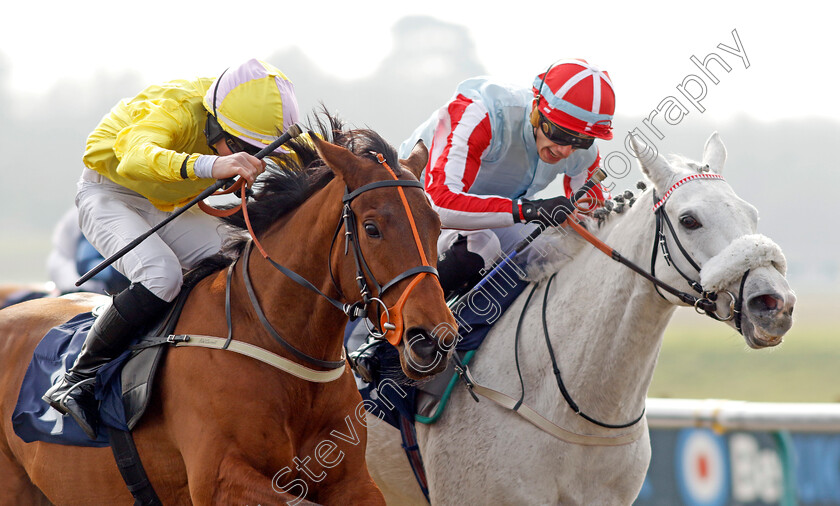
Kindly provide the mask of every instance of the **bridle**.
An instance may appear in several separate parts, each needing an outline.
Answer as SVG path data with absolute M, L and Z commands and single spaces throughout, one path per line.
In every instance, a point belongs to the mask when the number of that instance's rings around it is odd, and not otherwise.
M 376 304 L 379 317 L 380 329 L 369 325 L 369 319 L 363 320 L 373 338 L 386 340 L 395 346 L 400 343 L 403 330 L 402 310 L 409 295 L 420 281 L 428 274 L 439 277 L 437 270 L 430 265 L 423 248 L 414 218 L 404 192 L 403 187 L 425 188 L 422 182 L 416 181 L 403 181 L 399 180 L 381 153 L 371 152 L 380 164 L 384 166 L 394 179 L 370 183 L 350 192 L 347 188 L 342 200 L 344 204 L 342 217 L 336 229 L 330 249 L 332 251 L 342 225 L 345 230 L 345 256 L 348 252 L 348 246 L 352 243 L 357 275 L 356 279 L 361 299 L 361 312 L 355 313 L 355 317 L 366 317 L 371 304 Z M 411 227 L 413 238 L 421 259 L 421 265 L 407 269 L 381 286 L 371 271 L 366 261 L 356 234 L 357 226 L 356 216 L 350 205 L 355 198 L 368 191 L 389 187 L 397 187 L 400 197 Z M 416 275 L 391 309 L 383 301 L 384 293 L 401 281 Z M 341 291 L 336 282 L 330 264 L 330 273 L 334 286 L 342 297 Z M 373 285 L 377 296 L 372 296 L 368 281 Z M 396 323 L 391 321 L 391 312 L 396 319 Z M 353 322 L 354 317 L 348 314 Z
M 741 279 L 738 299 L 729 292 L 725 291 L 731 297 L 730 313 L 725 319 L 716 314 L 716 292 L 704 290 L 701 284 L 686 275 L 672 262 L 662 226 L 662 222 L 666 223 L 680 251 L 687 261 L 700 273 L 700 268 L 680 243 L 664 209 L 665 202 L 676 188 L 690 181 L 698 179 L 724 179 L 716 174 L 701 173 L 684 178 L 673 185 L 661 199 L 657 200 L 654 192 L 654 212 L 656 216 L 656 225 L 651 263 L 651 272 L 647 272 L 596 237 L 571 216 L 565 222 L 583 238 L 612 259 L 624 265 L 653 283 L 658 294 L 664 299 L 663 290 L 675 296 L 685 303 L 693 306 L 699 312 L 721 321 L 734 320 L 736 328 L 741 333 L 741 308 L 745 283 L 750 270 L 746 269 Z M 563 381 L 548 331 L 547 318 L 548 294 L 556 273 L 547 280 L 542 303 L 542 328 L 557 385 L 565 401 L 574 413 L 591 423 L 607 429 L 622 429 L 635 427 L 632 431 L 614 438 L 571 433 L 542 417 L 524 403 L 525 386 L 521 371 L 518 352 L 522 325 L 529 304 L 538 285 L 534 285 L 526 299 L 516 329 L 514 340 L 514 353 L 521 394 L 517 399 L 479 384 L 471 376 L 469 370 L 455 353 L 456 369 L 473 397 L 477 401 L 476 393 L 492 400 L 503 407 L 515 412 L 543 431 L 567 442 L 588 445 L 614 445 L 627 444 L 637 440 L 642 426 L 638 425 L 645 413 L 644 407 L 638 416 L 628 422 L 616 424 L 603 422 L 584 413 L 571 397 Z M 662 247 L 664 257 L 669 266 L 673 266 L 700 296 L 700 298 L 671 286 L 655 276 L 654 266 L 657 256 L 657 245 Z
M 598 239 L 572 218 L 565 221 L 585 239 L 610 257 L 651 281 L 659 295 L 666 300 L 660 289 L 678 297 L 682 302 L 692 305 L 698 313 L 705 314 L 719 321 L 735 320 L 736 329 L 741 333 L 741 310 L 744 286 L 749 272 L 749 268 L 741 277 L 739 295 L 736 299 L 731 292 L 725 291 L 731 299 L 729 315 L 724 319 L 716 314 L 716 305 L 717 293 L 704 290 L 701 284 L 685 274 L 672 260 L 663 229 L 662 222 L 666 224 L 682 255 L 696 271 L 700 273 L 700 267 L 680 243 L 677 237 L 673 226 L 664 210 L 667 199 L 676 188 L 690 181 L 701 179 L 712 179 L 723 180 L 722 176 L 716 174 L 700 173 L 685 178 L 675 183 L 659 201 L 653 191 L 654 206 L 653 210 L 656 216 L 656 222 L 650 274 Z M 576 414 L 588 421 L 601 427 L 612 429 L 628 428 L 638 423 L 644 415 L 644 408 L 641 414 L 630 422 L 618 424 L 605 423 L 583 413 L 571 397 L 564 385 L 549 336 L 546 315 L 547 298 L 551 283 L 555 277 L 556 273 L 547 281 L 543 302 L 542 315 L 543 331 L 557 384 L 564 399 Z M 675 269 L 701 297 L 698 297 L 678 289 L 657 278 L 655 274 L 655 264 L 658 252 L 658 246 L 662 248 L 663 254 L 667 264 Z M 517 329 L 515 349 L 518 345 L 520 324 L 536 284 L 525 304 Z M 520 373 L 520 381 L 524 392 L 524 384 Z M 519 367 L 518 360 L 518 351 L 514 351 L 517 355 L 517 372 Z
M 680 242 L 673 225 L 665 210 L 665 205 L 672 192 L 678 187 L 688 182 L 699 179 L 724 180 L 721 175 L 709 173 L 700 173 L 689 176 L 678 181 L 665 193 L 661 199 L 657 199 L 655 190 L 652 191 L 654 204 L 653 209 L 655 216 L 655 231 L 650 266 L 651 275 L 655 277 L 655 266 L 659 248 L 661 248 L 663 257 L 667 265 L 674 268 L 679 274 L 700 297 L 695 297 L 682 291 L 678 297 L 684 302 L 690 303 L 699 314 L 704 314 L 718 321 L 728 321 L 733 320 L 737 331 L 742 334 L 741 323 L 741 313 L 743 301 L 743 292 L 749 269 L 745 271 L 741 279 L 738 297 L 728 290 L 722 290 L 730 299 L 728 316 L 722 317 L 717 314 L 717 292 L 705 290 L 701 284 L 688 275 L 674 262 L 668 245 L 666 233 L 663 227 L 664 223 L 682 256 L 699 275 L 701 268 Z M 663 299 L 667 300 L 660 289 L 660 285 L 654 283 L 655 290 Z
M 260 243 L 253 229 L 248 215 L 245 192 L 241 192 L 241 202 L 232 208 L 221 210 L 215 209 L 201 202 L 200 206 L 204 211 L 215 216 L 230 216 L 241 209 L 250 237 L 243 254 L 243 278 L 250 301 L 262 325 L 275 340 L 296 357 L 319 367 L 330 369 L 344 368 L 344 354 L 339 361 L 327 361 L 313 357 L 299 350 L 277 333 L 264 314 L 254 292 L 248 271 L 250 253 L 254 245 L 271 265 L 298 284 L 324 298 L 333 306 L 344 313 L 352 321 L 360 317 L 365 318 L 366 326 L 370 307 L 374 304 L 378 306 L 378 326 L 368 327 L 375 337 L 386 340 L 396 346 L 401 341 L 403 329 L 402 310 L 411 292 L 421 279 L 430 274 L 438 277 L 438 271 L 428 263 L 414 218 L 404 192 L 403 187 L 424 189 L 420 181 L 399 180 L 381 153 L 371 152 L 379 164 L 383 165 L 393 179 L 373 182 L 351 191 L 346 187 L 342 200 L 343 208 L 330 248 L 330 257 L 339 234 L 343 227 L 345 238 L 345 256 L 349 251 L 349 244 L 353 244 L 352 250 L 356 268 L 356 279 L 361 301 L 347 303 L 327 295 L 303 277 L 273 260 Z M 422 265 L 408 269 L 382 285 L 377 281 L 364 257 L 357 235 L 356 218 L 351 203 L 360 195 L 372 190 L 396 187 L 410 223 L 414 240 L 421 258 Z M 230 291 L 232 275 L 236 262 L 228 268 L 225 301 L 228 337 L 223 350 L 232 342 L 231 298 Z M 394 305 L 388 308 L 383 301 L 384 293 L 401 281 L 416 275 Z M 226 194 L 238 190 L 244 182 L 241 178 L 234 186 L 217 194 Z M 338 298 L 345 298 L 334 278 L 331 263 L 329 269 L 332 282 L 339 294 Z M 368 279 L 373 286 L 375 296 L 368 285 Z

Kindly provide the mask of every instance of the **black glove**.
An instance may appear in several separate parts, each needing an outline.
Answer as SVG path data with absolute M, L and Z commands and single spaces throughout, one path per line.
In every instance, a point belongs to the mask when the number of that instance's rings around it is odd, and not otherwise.
M 528 200 L 522 199 L 518 202 L 514 200 L 514 222 L 538 222 L 544 227 L 561 225 L 572 211 L 574 207 L 570 200 L 564 196 L 559 196 L 550 199 Z

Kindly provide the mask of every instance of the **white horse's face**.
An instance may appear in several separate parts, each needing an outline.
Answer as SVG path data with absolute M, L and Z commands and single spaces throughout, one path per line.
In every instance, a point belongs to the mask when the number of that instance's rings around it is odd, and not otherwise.
M 780 248 L 768 238 L 757 233 L 758 213 L 754 207 L 736 195 L 728 183 L 720 179 L 706 179 L 702 177 L 677 186 L 669 195 L 663 209 L 674 228 L 674 235 L 664 223 L 662 229 L 666 235 L 672 263 L 690 278 L 701 283 L 703 290 L 717 292 L 717 314 L 724 319 L 731 314 L 730 305 L 733 299 L 741 299 L 740 327 L 746 342 L 752 349 L 778 345 L 792 325 L 792 315 L 796 298 L 784 277 L 785 260 Z M 678 182 L 692 175 L 720 175 L 727 153 L 716 132 L 707 140 L 701 165 L 682 159 L 667 161 L 660 155 L 644 157 L 645 152 L 633 141 L 644 171 L 653 184 L 659 199 Z M 664 261 L 660 250 L 655 273 L 664 281 L 689 293 L 694 293 L 682 276 Z M 699 273 L 681 253 L 677 241 L 701 269 Z M 737 319 L 733 318 L 727 323 L 735 328 Z

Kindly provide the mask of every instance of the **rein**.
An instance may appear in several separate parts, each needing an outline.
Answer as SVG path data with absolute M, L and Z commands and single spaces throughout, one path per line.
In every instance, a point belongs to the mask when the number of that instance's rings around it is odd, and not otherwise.
M 665 211 L 665 204 L 675 189 L 690 181 L 702 179 L 724 180 L 722 176 L 715 174 L 702 173 L 689 176 L 678 181 L 658 200 L 653 192 L 654 204 L 653 208 L 656 218 L 655 232 L 649 272 L 644 270 L 596 237 L 573 219 L 566 221 L 578 234 L 612 259 L 624 265 L 653 283 L 657 293 L 664 299 L 663 290 L 678 298 L 681 302 L 694 307 L 696 311 L 719 321 L 734 320 L 736 329 L 741 334 L 741 310 L 743 299 L 743 289 L 749 270 L 745 272 L 741 280 L 740 291 L 737 299 L 731 292 L 723 290 L 730 298 L 729 313 L 725 318 L 716 314 L 718 293 L 704 290 L 701 284 L 684 273 L 672 260 L 672 256 L 668 247 L 662 223 L 665 223 L 684 258 L 699 273 L 700 267 L 680 243 L 673 226 Z M 659 248 L 661 246 L 666 263 L 674 268 L 700 296 L 698 297 L 678 289 L 657 278 L 655 272 L 655 264 Z
M 641 437 L 644 425 L 638 424 L 642 416 L 630 423 L 621 425 L 603 424 L 583 414 L 571 398 L 563 385 L 547 332 L 545 317 L 546 300 L 543 301 L 543 326 L 556 378 L 565 399 L 578 415 L 605 428 L 626 428 L 633 427 L 630 431 L 614 436 L 603 436 L 577 433 L 564 428 L 549 420 L 524 403 L 525 387 L 518 355 L 521 329 L 525 313 L 538 285 L 534 284 L 525 301 L 516 329 L 514 344 L 514 357 L 521 390 L 520 397 L 516 399 L 504 393 L 479 384 L 472 376 L 470 369 L 460 361 L 456 353 L 452 356 L 456 363 L 455 369 L 467 386 L 467 390 L 476 402 L 479 401 L 476 394 L 492 401 L 504 408 L 514 412 L 542 431 L 566 443 L 588 446 L 621 446 L 633 443 Z M 546 287 L 546 295 L 550 284 L 550 280 Z
M 324 298 L 332 305 L 353 320 L 359 317 L 368 317 L 368 307 L 375 302 L 384 309 L 380 316 L 381 330 L 374 334 L 376 338 L 384 338 L 396 346 L 401 341 L 403 328 L 402 309 L 409 295 L 420 280 L 428 274 L 438 276 L 437 270 L 430 266 L 425 254 L 410 207 L 404 193 L 403 187 L 424 188 L 420 181 L 403 181 L 399 179 L 380 153 L 372 153 L 394 179 L 369 183 L 351 192 L 347 187 L 342 199 L 343 209 L 331 246 L 331 251 L 341 229 L 345 229 L 345 256 L 352 242 L 357 274 L 356 279 L 362 300 L 349 305 L 327 295 L 302 276 L 274 261 L 259 242 L 251 224 L 247 209 L 247 195 L 245 191 L 241 191 L 241 202 L 233 208 L 218 210 L 200 201 L 199 206 L 206 213 L 219 217 L 229 216 L 241 210 L 251 239 L 246 245 L 243 255 L 243 280 L 252 306 L 260 322 L 269 335 L 296 358 L 327 370 L 319 371 L 304 367 L 265 351 L 257 353 L 249 348 L 255 348 L 249 344 L 248 353 L 238 350 L 243 347 L 232 339 L 231 295 L 230 291 L 234 262 L 229 266 L 226 280 L 225 307 L 228 336 L 226 340 L 209 336 L 179 336 L 185 338 L 178 341 L 180 346 L 203 346 L 240 352 L 258 359 L 309 381 L 331 381 L 341 376 L 337 371 L 345 366 L 344 351 L 339 361 L 328 361 L 313 357 L 301 351 L 283 338 L 273 327 L 262 310 L 252 285 L 248 267 L 252 248 L 255 245 L 263 257 L 276 269 L 298 284 Z M 356 219 L 351 204 L 354 199 L 368 190 L 397 187 L 411 226 L 414 239 L 420 254 L 422 265 L 408 269 L 383 285 L 379 284 L 365 260 L 356 232 Z M 399 282 L 415 275 L 417 276 L 403 292 L 394 306 L 388 308 L 382 300 L 384 292 Z M 240 179 L 231 187 L 214 195 L 228 194 L 242 188 L 244 180 Z M 371 279 L 377 293 L 377 297 L 372 297 L 366 280 Z M 268 361 L 262 358 L 273 356 L 283 360 L 272 359 Z M 335 285 L 332 269 L 330 264 L 330 275 Z M 396 324 L 391 322 L 391 314 L 396 318 Z
M 658 294 L 664 299 L 661 289 L 675 296 L 685 303 L 693 306 L 698 313 L 705 314 L 719 321 L 728 321 L 734 319 L 736 329 L 741 333 L 741 309 L 745 283 L 750 270 L 746 270 L 741 278 L 738 299 L 726 290 L 731 299 L 730 314 L 724 319 L 715 314 L 717 293 L 705 291 L 700 283 L 690 278 L 673 263 L 662 228 L 662 221 L 666 223 L 681 253 L 693 268 L 699 272 L 700 267 L 680 243 L 673 226 L 664 210 L 665 203 L 676 188 L 690 181 L 698 179 L 724 179 L 716 174 L 696 174 L 676 182 L 658 202 L 654 193 L 654 211 L 656 215 L 656 226 L 650 274 L 596 237 L 574 219 L 564 221 L 583 238 L 612 259 L 624 265 L 653 283 Z M 525 313 L 537 286 L 532 288 L 524 304 L 516 330 L 514 345 L 515 362 L 521 390 L 519 400 L 478 384 L 472 377 L 468 368 L 455 357 L 456 370 L 466 384 L 468 390 L 476 401 L 478 394 L 495 402 L 501 406 L 515 412 L 540 429 L 563 441 L 585 445 L 621 445 L 630 443 L 638 439 L 642 425 L 638 425 L 644 416 L 644 408 L 639 416 L 629 422 L 621 424 L 611 424 L 600 421 L 584 413 L 571 397 L 562 379 L 548 331 L 546 311 L 548 294 L 552 281 L 556 278 L 556 273 L 547 280 L 542 307 L 542 327 L 558 388 L 569 407 L 582 418 L 600 427 L 611 429 L 623 429 L 637 426 L 633 431 L 612 438 L 577 434 L 567 431 L 546 419 L 524 404 L 525 388 L 518 357 L 520 332 Z M 666 262 L 676 270 L 701 297 L 697 297 L 673 287 L 656 277 L 654 267 L 657 254 L 657 245 L 661 245 Z
M 543 331 L 548 351 L 551 359 L 553 371 L 559 389 L 564 399 L 573 411 L 584 419 L 598 426 L 611 429 L 619 429 L 631 427 L 639 422 L 643 417 L 645 412 L 644 408 L 639 416 L 629 422 L 621 424 L 611 424 L 600 421 L 584 413 L 573 400 L 567 390 L 562 379 L 548 331 L 546 312 L 549 290 L 552 282 L 556 276 L 556 272 L 547 281 L 541 310 Z M 523 309 L 523 317 L 526 310 Z
M 716 308 L 715 303 L 706 298 L 699 298 L 678 289 L 657 278 L 623 256 L 617 251 L 612 248 L 596 237 L 580 224 L 573 220 L 567 220 L 566 223 L 578 233 L 583 238 L 615 261 L 619 262 L 650 281 L 656 286 L 675 296 L 685 303 L 708 312 L 713 312 Z

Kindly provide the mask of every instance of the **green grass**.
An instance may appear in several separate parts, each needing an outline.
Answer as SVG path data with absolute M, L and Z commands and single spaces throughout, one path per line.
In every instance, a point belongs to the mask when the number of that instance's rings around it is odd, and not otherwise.
M 748 349 L 741 336 L 727 326 L 693 314 L 691 310 L 679 310 L 666 332 L 657 367 L 648 397 L 693 398 L 701 399 L 714 398 L 768 402 L 840 402 L 840 305 L 836 296 L 812 297 L 797 302 L 795 323 L 782 344 L 774 348 L 759 350 Z

